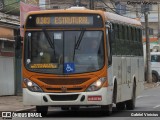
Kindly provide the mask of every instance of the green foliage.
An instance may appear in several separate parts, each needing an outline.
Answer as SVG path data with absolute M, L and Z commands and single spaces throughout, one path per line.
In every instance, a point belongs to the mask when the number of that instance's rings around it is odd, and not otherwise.
M 20 7 L 20 1 L 25 1 L 23 0 L 4 0 L 4 5 L 2 10 L 1 11 L 7 14 L 10 14 L 19 15 L 19 8 L 20 10 L 19 5 Z

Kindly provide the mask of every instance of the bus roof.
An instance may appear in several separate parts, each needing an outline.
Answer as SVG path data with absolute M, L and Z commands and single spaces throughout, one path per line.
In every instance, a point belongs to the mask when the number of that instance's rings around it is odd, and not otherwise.
M 106 20 L 118 22 L 120 22 L 133 25 L 141 26 L 141 22 L 135 19 L 130 18 L 126 17 L 116 14 L 109 12 L 105 12 L 105 14 Z
M 56 13 L 92 13 L 99 14 L 97 13 L 102 14 L 104 13 L 100 10 L 94 10 L 84 9 L 84 7 L 80 8 L 82 9 L 78 8 L 80 9 L 76 8 L 64 9 L 50 10 L 46 10 L 34 11 L 29 12 L 28 15 L 35 14 L 46 14 L 49 13 L 47 14 Z

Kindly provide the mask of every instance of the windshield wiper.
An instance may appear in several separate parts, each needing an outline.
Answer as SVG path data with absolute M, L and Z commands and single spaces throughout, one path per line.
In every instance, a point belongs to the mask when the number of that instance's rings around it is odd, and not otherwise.
M 76 46 L 76 37 L 75 35 L 75 40 L 74 47 L 73 60 L 73 62 L 75 58 Z
M 53 38 L 53 42 L 51 39 L 47 31 L 45 31 L 47 30 L 43 28 L 43 31 L 46 37 L 48 42 L 52 49 L 53 49 L 54 53 L 53 53 L 56 59 L 55 47 L 54 40 L 54 35 Z
M 82 30 L 80 33 L 79 37 L 78 38 L 77 43 L 76 40 L 76 35 L 75 38 L 75 43 L 74 47 L 73 60 L 74 62 L 75 54 L 76 51 L 79 47 L 85 32 L 85 30 Z
M 85 30 L 82 30 L 75 45 L 75 49 L 78 49 L 82 40 L 83 36 L 84 36 Z
M 43 29 L 43 31 L 45 35 L 45 37 L 46 37 L 49 44 L 54 51 L 55 51 L 54 41 L 53 39 L 53 43 L 52 41 L 46 30 L 47 29 Z M 54 37 L 52 38 L 54 39 Z

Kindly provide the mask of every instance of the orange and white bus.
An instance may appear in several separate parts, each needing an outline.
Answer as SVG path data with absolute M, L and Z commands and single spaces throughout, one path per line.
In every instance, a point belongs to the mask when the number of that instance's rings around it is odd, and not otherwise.
M 144 67 L 141 24 L 139 21 L 111 13 L 98 10 L 90 10 L 79 7 L 74 7 L 64 10 L 53 10 L 35 11 L 29 13 L 24 26 L 24 39 L 23 62 L 23 99 L 24 105 L 32 105 L 36 106 L 37 111 L 46 116 L 49 106 L 60 107 L 64 110 L 74 109 L 78 110 L 81 106 L 101 106 L 99 107 L 109 115 L 112 111 L 112 105 L 115 104 L 118 110 L 129 109 L 127 110 L 134 109 L 136 97 L 143 90 L 144 74 Z

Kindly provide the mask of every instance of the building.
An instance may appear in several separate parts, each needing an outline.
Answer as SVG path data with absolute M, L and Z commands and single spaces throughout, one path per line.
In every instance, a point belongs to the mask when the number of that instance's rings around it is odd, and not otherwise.
M 19 16 L 15 15 L 13 15 L 7 13 L 10 11 L 11 11 L 15 14 L 13 8 L 11 9 L 9 9 L 6 5 L 11 3 L 7 3 L 9 2 L 5 0 L 1 0 L 0 3 L 0 96 L 3 95 L 14 95 L 15 93 L 15 57 L 15 40 L 17 32 L 19 28 Z M 16 10 L 15 7 L 14 9 Z

